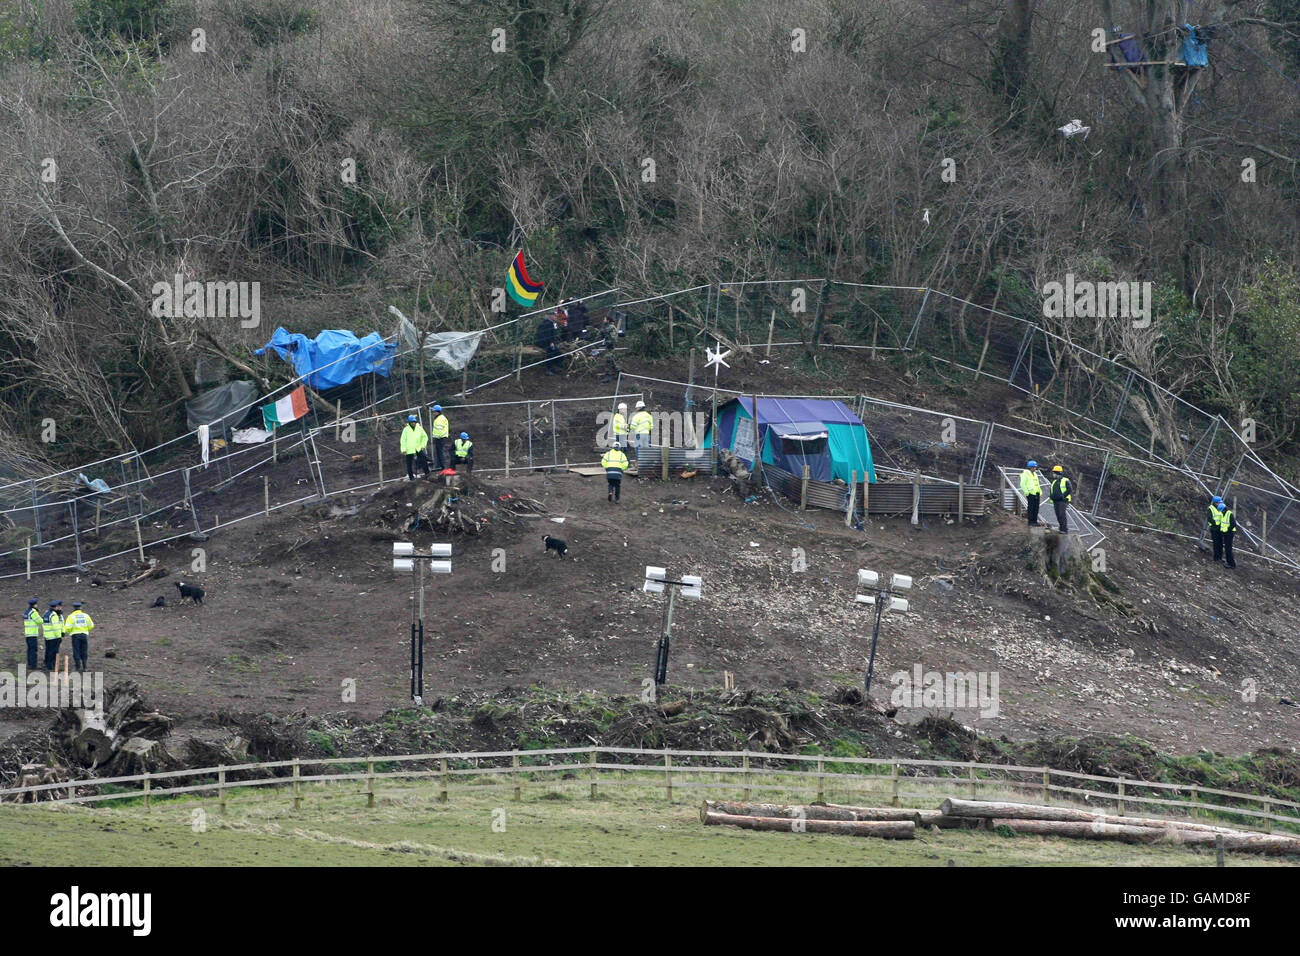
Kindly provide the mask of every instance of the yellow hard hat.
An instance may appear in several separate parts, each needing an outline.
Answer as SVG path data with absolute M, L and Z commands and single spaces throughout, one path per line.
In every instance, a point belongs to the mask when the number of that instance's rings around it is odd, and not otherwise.
M 1063 472 L 1063 466 L 1057 465 L 1052 468 L 1053 473 L 1059 472 Z

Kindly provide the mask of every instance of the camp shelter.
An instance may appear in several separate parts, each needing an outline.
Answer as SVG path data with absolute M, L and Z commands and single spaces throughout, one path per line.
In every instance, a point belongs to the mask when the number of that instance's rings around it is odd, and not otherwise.
M 300 333 L 291 333 L 279 326 L 266 345 L 253 353 L 260 356 L 270 349 L 293 365 L 296 373 L 310 387 L 323 390 L 346 384 L 357 377 L 373 372 L 388 377 L 397 345 L 385 341 L 377 332 L 360 337 L 347 330 L 325 330 L 312 339 Z
M 826 399 L 758 397 L 757 402 L 758 434 L 762 449 L 762 461 L 800 477 L 806 464 L 810 479 L 827 482 L 838 479 L 848 483 L 856 472 L 857 480 L 877 481 L 865 424 L 841 401 Z M 754 398 L 740 397 L 728 401 L 717 410 L 717 428 L 720 447 L 728 448 L 752 467 L 755 443 Z

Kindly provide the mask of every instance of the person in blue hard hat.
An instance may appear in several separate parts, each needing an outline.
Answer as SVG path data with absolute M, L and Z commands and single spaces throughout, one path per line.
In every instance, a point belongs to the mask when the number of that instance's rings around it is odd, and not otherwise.
M 1217 524 L 1221 535 L 1225 566 L 1229 569 L 1235 569 L 1235 562 L 1233 554 L 1233 540 L 1237 527 L 1233 510 L 1229 508 L 1226 502 L 1220 499 L 1215 506 L 1217 514 Z
M 445 447 L 450 435 L 450 426 L 448 418 L 443 412 L 441 405 L 435 403 L 431 409 L 434 416 L 431 426 L 431 437 L 435 452 L 437 469 L 441 472 L 447 466 L 445 454 Z
M 1027 518 L 1029 526 L 1037 526 L 1042 489 L 1036 470 L 1038 466 L 1036 461 L 1029 460 L 1025 469 L 1022 470 L 1019 487 L 1027 502 Z
M 1208 516 L 1208 525 L 1213 547 L 1213 557 L 1216 562 L 1223 562 L 1223 540 L 1222 533 L 1219 523 L 1219 516 L 1218 507 L 1223 501 L 1222 497 L 1214 494 L 1207 508 Z
M 427 454 L 428 436 L 416 415 L 410 413 L 407 417 L 407 424 L 401 433 L 400 442 L 400 451 L 405 457 L 408 480 L 415 481 L 414 468 L 418 464 L 423 470 L 424 477 L 429 478 L 430 468 Z
M 468 432 L 461 432 L 459 436 L 454 442 L 453 450 L 454 456 L 453 461 L 455 465 L 465 464 L 466 474 L 472 474 L 474 462 L 473 445 Z

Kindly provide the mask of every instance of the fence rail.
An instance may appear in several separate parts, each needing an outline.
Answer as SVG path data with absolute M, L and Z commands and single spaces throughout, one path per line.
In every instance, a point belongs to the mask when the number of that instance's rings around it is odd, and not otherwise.
M 833 793 L 900 806 L 903 800 L 940 800 L 947 795 L 978 799 L 981 790 L 1005 800 L 1008 791 L 1044 803 L 1062 799 L 1091 808 L 1110 805 L 1122 817 L 1131 805 L 1159 808 L 1201 818 L 1230 819 L 1239 827 L 1273 833 L 1275 823 L 1286 832 L 1300 832 L 1300 802 L 1197 785 L 1094 775 L 1076 771 L 981 762 L 896 758 L 868 758 L 741 751 L 701 751 L 592 746 L 571 748 L 290 759 L 0 789 L 0 800 L 29 803 L 89 804 L 141 798 L 147 808 L 154 800 L 189 794 L 215 796 L 224 814 L 231 794 L 246 788 L 290 787 L 295 810 L 301 806 L 304 785 L 364 781 L 368 806 L 374 807 L 377 781 L 427 780 L 436 785 L 441 802 L 452 792 L 508 787 L 517 801 L 526 786 L 587 788 L 594 799 L 600 787 L 661 787 L 671 802 L 673 790 L 740 791 L 747 800 L 752 791 L 806 796 Z M 304 775 L 303 767 L 321 768 L 319 772 Z

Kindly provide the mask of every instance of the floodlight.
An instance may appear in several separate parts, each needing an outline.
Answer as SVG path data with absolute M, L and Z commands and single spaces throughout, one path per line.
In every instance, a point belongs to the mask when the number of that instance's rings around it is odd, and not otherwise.
M 432 544 L 430 547 L 430 554 L 434 557 L 450 557 L 452 554 L 452 546 L 449 544 Z
M 409 558 L 393 558 L 393 569 L 396 571 L 408 571 L 412 570 L 414 566 L 413 559 Z
M 875 596 L 859 594 L 855 598 L 855 603 L 862 603 L 870 605 L 875 605 Z
M 894 611 L 905 612 L 909 610 L 909 602 L 905 599 L 894 597 L 890 599 L 889 609 Z
M 414 547 L 412 543 L 408 542 L 393 542 L 393 556 L 408 556 L 414 554 Z
M 913 580 L 911 576 L 899 574 L 895 573 L 892 577 L 891 584 L 891 588 L 901 590 L 906 590 L 912 588 Z
M 863 587 L 874 588 L 878 587 L 879 579 L 879 575 L 875 571 L 860 569 L 858 572 L 858 584 Z
M 683 575 L 681 580 L 682 584 L 681 593 L 684 598 L 699 599 L 702 597 L 702 578 L 698 576 L 687 575 Z
M 643 585 L 643 591 L 653 593 L 662 593 L 666 586 L 660 581 L 647 578 Z
M 647 566 L 645 572 L 645 576 L 647 580 L 658 580 L 662 581 L 667 579 L 667 573 L 665 568 L 652 566 Z
M 436 574 L 450 574 L 452 570 L 451 561 L 430 561 L 430 572 Z

